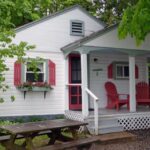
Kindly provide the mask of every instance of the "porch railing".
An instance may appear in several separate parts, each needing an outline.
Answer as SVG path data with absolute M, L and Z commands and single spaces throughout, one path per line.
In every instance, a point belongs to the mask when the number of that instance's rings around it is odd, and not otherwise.
M 87 87 L 85 90 L 87 93 L 89 95 L 93 98 L 94 102 L 94 118 L 95 130 L 95 134 L 98 135 L 98 118 L 99 120 L 98 111 L 98 102 L 99 100 L 97 96 L 95 95 L 93 95 L 95 94 L 91 92 L 93 91 L 90 91 Z

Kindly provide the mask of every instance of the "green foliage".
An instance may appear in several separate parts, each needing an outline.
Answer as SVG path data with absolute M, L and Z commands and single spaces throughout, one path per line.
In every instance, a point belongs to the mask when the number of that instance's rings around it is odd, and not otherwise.
M 15 100 L 15 96 L 12 96 L 10 97 L 12 102 L 16 101 Z
M 43 59 L 38 57 L 36 58 L 29 58 L 25 61 L 30 63 L 27 64 L 29 65 L 26 64 L 28 68 L 28 69 L 33 71 L 36 82 L 38 79 L 38 68 L 37 67 L 39 62 L 41 62 L 45 60 Z
M 3 103 L 4 101 L 4 99 L 2 98 L 0 98 L 0 103 Z
M 6 125 L 10 125 L 17 124 L 17 122 L 6 120 L 1 120 L 0 122 L 0 126 Z
M 17 27 L 32 21 L 39 19 L 44 16 L 46 16 L 49 14 L 51 14 L 70 6 L 77 4 L 78 4 L 85 8 L 90 12 L 93 13 L 93 11 L 96 12 L 96 6 L 92 5 L 92 2 L 87 0 L 54 0 L 22 0 L 24 1 L 18 0 L 0 0 L 0 8 L 3 18 L 0 18 L 0 23 L 2 20 L 3 24 L 6 24 L 12 27 Z M 6 19 L 3 19 L 4 18 Z
M 34 6 L 35 5 L 37 6 L 37 10 L 38 10 L 40 16 L 51 14 L 63 9 L 68 8 L 66 7 L 72 6 L 78 4 L 82 6 L 82 7 L 86 9 L 90 12 L 93 12 L 93 10 L 95 11 L 96 9 L 94 8 L 96 8 L 93 4 L 92 6 L 92 2 L 88 0 L 54 0 L 56 1 L 52 0 L 37 0 L 36 3 L 36 5 L 34 2 Z
M 14 22 L 12 22 L 13 15 L 15 15 L 14 10 L 16 9 L 16 5 L 15 5 L 14 1 L 8 0 L 0 0 L 0 90 L 4 92 L 8 89 L 8 87 L 5 83 L 5 72 L 8 71 L 9 67 L 8 69 L 6 62 L 5 64 L 5 59 L 8 58 L 12 58 L 17 57 L 19 61 L 21 61 L 23 56 L 25 55 L 25 51 L 31 49 L 35 47 L 33 46 L 28 45 L 26 42 L 21 42 L 18 44 L 14 44 L 13 41 L 14 36 L 15 38 L 15 33 L 13 29 L 15 26 Z M 2 98 L 0 98 L 0 102 L 2 102 L 5 100 Z M 11 97 L 12 102 L 13 101 L 15 100 L 14 97 Z
M 93 0 L 93 3 L 92 0 L 55 0 L 38 0 L 34 3 L 34 7 L 36 6 L 37 9 L 35 10 L 39 10 L 37 12 L 40 17 L 57 12 L 58 11 L 66 8 L 77 4 L 83 7 L 84 8 L 93 15 L 99 18 L 103 21 L 108 25 L 110 25 L 119 22 L 121 19 L 124 8 L 125 9 L 130 5 L 136 4 L 137 0 L 99 0 Z
M 13 2 L 15 5 L 14 9 L 11 10 L 13 11 L 11 11 L 13 15 L 11 17 L 11 22 L 15 24 L 16 26 L 20 26 L 21 25 L 29 22 L 33 20 L 36 20 L 40 18 L 36 11 L 34 10 L 35 8 L 34 3 L 35 5 L 35 1 L 33 0 L 22 0 L 24 1 L 18 0 L 13 0 Z
M 25 122 L 23 118 L 22 117 L 20 118 L 21 117 L 17 118 L 13 121 L 16 123 L 24 123 Z
M 54 118 L 56 119 L 65 119 L 65 116 L 63 115 L 59 115 Z
M 139 0 L 137 4 L 132 6 L 129 6 L 124 12 L 122 20 L 119 26 L 119 35 L 120 39 L 124 39 L 127 35 L 130 35 L 135 38 L 137 45 L 140 45 L 145 39 L 145 38 L 150 31 L 150 1 L 148 0 Z
M 117 23 L 121 20 L 124 9 L 126 9 L 129 5 L 133 5 L 136 4 L 137 0 L 94 0 L 94 2 L 97 7 L 96 16 L 97 16 L 108 25 L 111 25 Z
M 34 122 L 47 120 L 43 118 L 38 116 L 31 116 L 29 119 L 30 122 Z
M 0 126 L 11 125 L 17 124 L 17 122 L 6 120 L 0 120 Z M 7 132 L 3 130 L 0 130 L 0 135 L 6 134 Z

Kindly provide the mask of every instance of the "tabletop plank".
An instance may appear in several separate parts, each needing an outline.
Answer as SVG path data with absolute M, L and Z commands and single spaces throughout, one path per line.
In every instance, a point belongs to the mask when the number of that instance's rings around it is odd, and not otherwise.
M 12 134 L 20 134 L 33 132 L 37 132 L 47 130 L 59 129 L 69 127 L 75 127 L 87 125 L 87 123 L 85 122 L 76 121 L 67 119 L 58 119 L 56 120 L 50 120 L 35 122 L 25 123 L 14 125 L 0 126 L 0 129 L 2 129 Z

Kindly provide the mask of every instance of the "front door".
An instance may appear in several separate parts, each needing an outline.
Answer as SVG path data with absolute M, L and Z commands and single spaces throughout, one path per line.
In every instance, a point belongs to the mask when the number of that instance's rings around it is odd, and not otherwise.
M 82 103 L 81 88 L 81 64 L 80 55 L 74 54 L 73 54 L 69 56 L 69 85 L 70 83 L 69 88 L 69 109 L 74 110 L 80 110 L 82 107 Z

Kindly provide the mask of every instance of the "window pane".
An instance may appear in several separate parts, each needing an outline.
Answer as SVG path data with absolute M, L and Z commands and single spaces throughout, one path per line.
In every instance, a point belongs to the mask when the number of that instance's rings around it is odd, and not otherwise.
M 35 73 L 26 73 L 26 81 L 29 82 L 44 82 L 44 74 L 43 73 L 39 73 L 37 76 L 37 81 L 34 74 Z
M 77 69 L 80 70 L 81 70 L 81 66 L 80 57 L 77 62 Z
M 26 82 L 45 82 L 44 79 L 44 62 L 37 62 L 37 67 L 35 68 L 32 67 L 31 62 L 27 62 L 26 78 Z M 36 76 L 33 72 L 33 69 L 35 71 L 36 68 L 36 74 L 37 72 Z
M 77 87 L 71 87 L 71 94 L 73 95 L 77 94 Z
M 76 71 L 72 71 L 72 83 L 76 82 L 77 80 L 77 72 Z
M 82 104 L 82 98 L 83 97 L 79 96 L 79 104 Z
M 36 71 L 39 72 L 43 72 L 44 68 L 43 67 L 43 63 L 41 62 L 40 61 L 37 65 Z M 33 72 L 33 71 L 35 68 L 30 67 L 30 62 L 27 62 L 27 72 L 30 72 L 28 71 L 32 72 Z
M 77 104 L 77 97 L 73 96 L 71 98 L 71 104 Z
M 81 81 L 81 71 L 77 71 L 77 79 L 80 84 Z
M 123 75 L 123 67 L 121 66 L 117 66 L 117 77 L 122 77 Z
M 44 74 L 43 73 L 39 73 L 38 76 L 38 81 L 36 82 L 44 82 Z
M 71 83 L 80 83 L 81 81 L 81 70 L 80 57 L 72 57 L 71 60 Z
M 129 67 L 128 66 L 124 66 L 124 75 L 125 77 L 129 77 Z
M 79 88 L 79 94 L 80 96 L 82 91 L 81 90 L 81 85 Z
M 72 60 L 72 70 L 76 70 L 77 66 L 75 59 L 73 62 Z
M 44 72 L 43 63 L 38 63 L 38 68 L 40 72 Z

